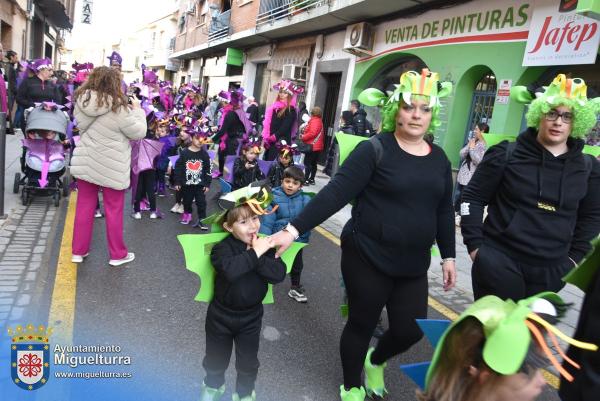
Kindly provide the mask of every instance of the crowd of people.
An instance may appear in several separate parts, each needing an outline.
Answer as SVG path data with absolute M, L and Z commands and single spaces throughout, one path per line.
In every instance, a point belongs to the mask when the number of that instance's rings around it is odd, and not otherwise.
M 215 292 L 206 315 L 206 355 L 202 364 L 206 372 L 201 395 L 202 401 L 219 400 L 225 391 L 225 373 L 235 343 L 238 379 L 233 400 L 256 400 L 254 385 L 259 371 L 258 352 L 264 300 L 269 285 L 283 282 L 287 270 L 280 257 L 294 241 L 308 243 L 310 231 L 350 202 L 353 212 L 341 235 L 341 270 L 348 300 L 348 318 L 339 341 L 344 383 L 339 388 L 341 401 L 357 401 L 386 395 L 384 373 L 389 359 L 410 349 L 424 334 L 417 321 L 427 317 L 428 277 L 433 243 L 439 248 L 445 291 L 455 287 L 455 211 L 459 216 L 463 238 L 473 261 L 472 278 L 475 302 L 445 333 L 427 375 L 427 384 L 418 397 L 423 400 L 534 400 L 545 385 L 538 369 L 552 359 L 539 339 L 539 325 L 551 331 L 566 307 L 554 293 L 563 287 L 562 277 L 582 261 L 600 231 L 600 162 L 582 153 L 584 136 L 595 126 L 600 102 L 587 98 L 584 81 L 560 76 L 536 94 L 515 86 L 511 96 L 529 105 L 526 130 L 512 143 L 505 142 L 487 149 L 483 134 L 489 131 L 487 124 L 477 124 L 462 151 L 455 192 L 451 164 L 443 149 L 431 141 L 431 134 L 440 124 L 440 99 L 451 94 L 452 86 L 428 70 L 404 72 L 393 94 L 367 88 L 341 115 L 339 131 L 364 137 L 325 187 L 312 198 L 303 192 L 303 186 L 315 184 L 318 158 L 325 149 L 326 129 L 321 106 L 308 107 L 297 99 L 304 88 L 284 79 L 273 86 L 277 96 L 261 118 L 259 105 L 240 88 L 228 88 L 209 99 L 203 89 L 191 83 L 177 88 L 144 66 L 140 79 L 127 85 L 121 77 L 122 56 L 113 51 L 106 66 L 74 64 L 72 73 L 55 83 L 50 59 L 29 62 L 21 78 L 9 71 L 5 106 L 27 109 L 43 101 L 65 105 L 71 127 L 61 140 L 72 150 L 70 173 L 76 180 L 77 199 L 71 261 L 82 264 L 89 254 L 95 217 L 105 217 L 111 267 L 135 260 L 124 241 L 123 220 L 126 190 L 131 189 L 131 218 L 139 220 L 147 210 L 150 219 L 164 218 L 155 199 L 173 190 L 176 200 L 171 212 L 181 214 L 180 224 L 194 224 L 201 232 L 219 228 L 230 234 L 212 249 L 210 262 L 215 271 Z M 289 297 L 302 304 L 309 300 L 300 280 L 304 266 L 301 250 L 291 262 Z M 566 385 L 565 400 L 589 399 L 583 394 L 599 394 L 600 381 L 579 376 L 581 386 Z M 219 212 L 207 218 L 206 194 L 215 187 L 212 180 L 220 180 Z M 385 306 L 390 325 L 373 348 L 369 344 Z M 375 131 L 361 104 L 381 107 L 382 122 Z M 504 359 L 497 355 L 512 340 L 524 345 Z M 13 126 L 24 126 L 25 113 L 16 113 Z M 329 147 L 328 164 L 335 163 L 334 141 Z M 519 332 L 507 332 L 504 325 L 519 327 Z M 598 369 L 592 363 L 582 369 Z

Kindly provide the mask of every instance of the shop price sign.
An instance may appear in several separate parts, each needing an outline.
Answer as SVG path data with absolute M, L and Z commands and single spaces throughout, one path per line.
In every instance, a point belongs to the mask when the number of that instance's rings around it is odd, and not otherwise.
M 92 8 L 92 0 L 83 0 L 82 14 L 82 18 L 81 22 L 84 24 L 91 24 Z
M 508 79 L 501 79 L 500 82 L 497 93 L 496 97 L 495 102 L 499 104 L 508 104 L 509 100 L 510 93 L 510 89 L 512 85 L 512 80 Z
M 568 12 L 569 8 L 561 7 L 561 1 L 555 0 L 538 0 L 534 9 L 522 66 L 529 66 L 569 65 L 576 64 L 593 64 L 596 58 L 600 41 L 599 21 L 578 14 L 573 10 Z

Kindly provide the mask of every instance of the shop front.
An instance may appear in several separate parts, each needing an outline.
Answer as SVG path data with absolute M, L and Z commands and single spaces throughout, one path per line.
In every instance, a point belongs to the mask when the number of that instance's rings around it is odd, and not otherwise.
M 402 72 L 409 70 L 419 71 L 425 67 L 440 74 L 441 80 L 453 82 L 454 93 L 443 101 L 442 124 L 435 132 L 435 141 L 442 146 L 455 167 L 459 161 L 459 152 L 476 122 L 487 122 L 491 133 L 516 135 L 523 127 L 524 107 L 511 100 L 507 95 L 512 85 L 547 85 L 558 72 L 583 78 L 592 89 L 598 85 L 600 70 L 596 61 L 600 32 L 597 21 L 577 15 L 574 10 L 562 10 L 563 3 L 559 0 L 528 1 L 501 1 L 497 2 L 477 1 L 442 10 L 433 10 L 414 18 L 389 21 L 375 26 L 375 41 L 371 55 L 357 60 L 354 76 L 352 97 L 356 97 L 365 88 L 372 87 L 392 91 Z M 374 108 L 366 108 L 370 119 L 376 127 L 379 121 L 378 111 Z

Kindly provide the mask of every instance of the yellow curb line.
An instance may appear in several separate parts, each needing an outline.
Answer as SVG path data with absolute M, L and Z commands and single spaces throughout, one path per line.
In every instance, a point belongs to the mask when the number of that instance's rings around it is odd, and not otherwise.
M 77 196 L 77 192 L 71 192 L 69 199 L 68 208 L 65 220 L 64 228 L 57 265 L 55 282 L 52 294 L 49 316 L 48 325 L 53 328 L 54 336 L 58 343 L 66 345 L 72 344 L 75 309 L 75 304 L 77 280 L 77 265 L 71 262 L 71 257 L 72 253 L 71 248 L 75 213 Z
M 455 320 L 458 318 L 459 314 L 441 303 L 430 296 L 429 295 L 428 300 L 429 306 L 447 318 L 451 320 Z M 552 373 L 542 368 L 542 374 L 545 379 L 549 385 L 558 390 L 560 381 L 558 377 Z M 339 246 L 340 246 L 340 239 L 330 232 L 320 226 L 315 228 L 315 231 L 322 235 L 329 240 Z

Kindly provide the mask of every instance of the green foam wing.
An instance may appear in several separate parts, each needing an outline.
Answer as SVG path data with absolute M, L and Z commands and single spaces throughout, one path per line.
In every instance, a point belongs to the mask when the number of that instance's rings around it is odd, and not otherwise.
M 484 139 L 486 143 L 486 147 L 489 149 L 490 147 L 495 145 L 503 141 L 508 140 L 509 142 L 513 142 L 515 141 L 517 136 L 515 135 L 501 134 L 483 134 Z
M 358 99 L 362 104 L 373 107 L 380 106 L 388 100 L 388 96 L 383 92 L 375 88 L 369 88 L 364 90 L 359 94 Z
M 347 134 L 338 131 L 335 135 L 339 148 L 339 165 L 341 166 L 345 160 L 356 147 L 359 143 L 363 141 L 368 140 L 368 138 L 355 135 Z
M 598 237 L 592 241 L 592 249 L 578 266 L 567 274 L 563 279 L 563 281 L 570 283 L 578 287 L 583 291 L 586 292 L 595 274 L 600 267 L 600 237 Z
M 600 156 L 600 146 L 584 145 L 583 152 L 583 153 L 592 155 L 592 156 L 596 157 L 596 158 Z
M 214 296 L 214 292 L 215 270 L 210 260 L 211 251 L 213 246 L 230 235 L 227 231 L 207 234 L 182 234 L 177 237 L 183 249 L 186 263 L 186 268 L 199 276 L 200 280 L 200 288 L 198 293 L 194 299 L 199 302 L 210 302 Z M 295 258 L 298 252 L 308 244 L 295 242 L 282 254 L 281 258 L 286 266 L 286 273 L 290 272 Z M 263 304 L 269 304 L 274 302 L 272 288 L 272 284 L 269 284 L 267 293 L 263 300 Z

